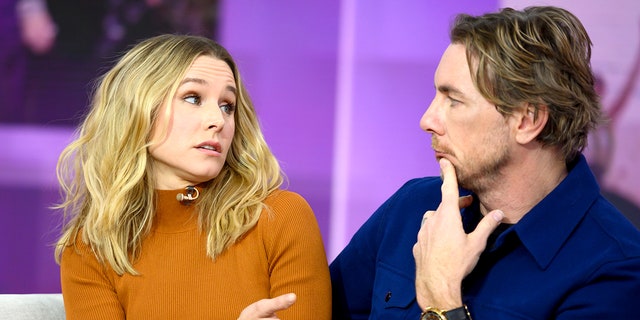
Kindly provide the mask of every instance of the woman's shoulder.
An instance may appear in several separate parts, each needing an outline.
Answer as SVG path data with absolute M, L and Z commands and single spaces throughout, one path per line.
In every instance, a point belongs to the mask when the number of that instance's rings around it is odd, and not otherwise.
M 297 250 L 308 253 L 311 247 L 316 248 L 322 248 L 319 252 L 323 253 L 322 238 L 317 219 L 312 209 L 303 196 L 295 192 L 284 190 L 277 190 L 268 196 L 264 201 L 265 207 L 262 212 L 256 229 L 263 239 L 265 247 L 270 257 L 274 257 L 284 252 L 290 252 L 287 254 L 293 254 Z
M 297 193 L 292 191 L 279 189 L 273 192 L 266 198 L 264 202 L 268 207 L 275 208 L 280 208 L 287 209 L 285 208 L 298 209 L 311 209 L 308 203 L 304 197 Z
M 75 235 L 71 235 L 69 239 L 62 250 L 60 258 L 60 265 L 66 269 L 73 270 L 89 263 L 102 266 L 97 256 L 90 243 L 84 240 L 82 227 L 80 228 Z
M 69 238 L 64 246 L 63 252 L 76 255 L 93 254 L 91 246 L 88 242 L 84 240 L 83 231 L 84 227 L 80 227 L 76 233 L 70 235 Z
M 261 219 L 276 223 L 283 222 L 290 223 L 293 221 L 301 221 L 310 219 L 315 220 L 315 216 L 311 207 L 305 198 L 296 192 L 281 189 L 273 192 L 264 200 L 265 207 Z
M 83 242 L 83 237 L 82 235 L 84 227 L 80 227 L 74 230 L 68 230 L 62 234 L 62 238 L 59 241 L 58 245 L 66 248 L 68 247 L 72 247 L 81 245 L 83 246 L 87 246 L 87 244 Z M 63 240 L 64 238 L 64 243 L 62 242 Z

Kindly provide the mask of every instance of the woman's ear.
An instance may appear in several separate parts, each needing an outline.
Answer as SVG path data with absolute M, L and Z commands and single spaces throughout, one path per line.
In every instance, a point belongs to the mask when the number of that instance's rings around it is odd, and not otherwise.
M 515 114 L 518 124 L 516 130 L 516 141 L 521 144 L 526 144 L 535 140 L 538 135 L 542 132 L 548 120 L 549 113 L 546 105 L 535 106 L 531 104 L 527 104 Z

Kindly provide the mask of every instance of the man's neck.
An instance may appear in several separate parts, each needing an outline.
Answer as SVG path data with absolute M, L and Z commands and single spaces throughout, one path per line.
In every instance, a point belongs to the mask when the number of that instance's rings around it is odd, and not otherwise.
M 500 209 L 505 213 L 504 223 L 516 223 L 537 204 L 557 187 L 557 186 L 568 174 L 565 162 L 552 150 L 543 148 L 536 151 L 519 154 L 502 172 L 502 176 L 494 181 L 494 185 L 488 188 L 482 193 L 477 195 L 480 201 L 480 209 L 483 215 L 493 210 Z

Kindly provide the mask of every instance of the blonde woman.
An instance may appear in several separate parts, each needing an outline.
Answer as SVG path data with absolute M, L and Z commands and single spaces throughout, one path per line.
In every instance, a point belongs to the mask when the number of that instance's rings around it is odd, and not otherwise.
M 331 290 L 326 257 L 315 216 L 305 200 L 295 193 L 279 189 L 283 180 L 278 163 L 264 141 L 253 106 L 242 83 L 236 64 L 224 48 L 209 39 L 193 36 L 163 35 L 143 41 L 126 53 L 116 65 L 101 78 L 89 112 L 77 133 L 77 138 L 62 152 L 58 165 L 58 177 L 66 198 L 59 206 L 64 210 L 65 224 L 56 249 L 56 257 L 61 267 L 62 290 L 68 319 L 277 319 L 330 319 Z

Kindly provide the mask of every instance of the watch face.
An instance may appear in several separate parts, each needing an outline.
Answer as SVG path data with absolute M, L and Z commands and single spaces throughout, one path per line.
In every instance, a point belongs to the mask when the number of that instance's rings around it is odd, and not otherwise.
M 446 320 L 444 317 L 437 313 L 432 311 L 426 311 L 422 317 L 421 316 L 421 320 Z

